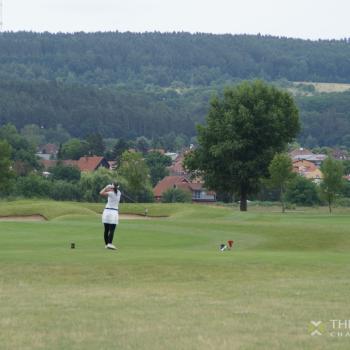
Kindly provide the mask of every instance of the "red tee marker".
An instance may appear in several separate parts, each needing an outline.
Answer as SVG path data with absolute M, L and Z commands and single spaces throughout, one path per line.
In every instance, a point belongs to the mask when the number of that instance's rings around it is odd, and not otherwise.
M 233 240 L 232 240 L 228 240 L 227 243 L 230 250 L 233 246 L 234 242 Z

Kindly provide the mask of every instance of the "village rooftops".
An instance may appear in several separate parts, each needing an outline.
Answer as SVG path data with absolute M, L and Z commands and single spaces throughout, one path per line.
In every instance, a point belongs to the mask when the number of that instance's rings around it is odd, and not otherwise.
M 175 188 L 181 189 L 181 190 L 189 192 L 192 196 L 192 200 L 195 202 L 212 202 L 216 201 L 216 195 L 213 191 L 208 191 L 203 187 L 203 183 L 196 182 L 192 183 L 187 177 L 183 176 L 168 176 L 159 181 L 155 187 L 153 191 L 155 199 L 158 201 L 162 200 L 163 193 L 170 189 Z
M 67 166 L 71 165 L 76 167 L 82 172 L 92 172 L 96 170 L 101 167 L 104 167 L 108 169 L 110 168 L 110 166 L 107 160 L 103 157 L 98 156 L 94 156 L 90 157 L 86 156 L 87 157 L 82 157 L 78 160 L 64 160 L 60 161 L 54 160 L 42 160 L 41 162 L 46 170 L 54 166 L 59 162 Z

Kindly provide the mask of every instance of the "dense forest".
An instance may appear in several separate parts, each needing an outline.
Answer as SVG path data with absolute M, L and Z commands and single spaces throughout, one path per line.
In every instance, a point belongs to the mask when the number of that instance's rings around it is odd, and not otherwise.
M 150 138 L 173 132 L 191 137 L 195 135 L 195 124 L 203 122 L 209 106 L 210 96 L 221 93 L 225 85 L 233 84 L 244 79 L 264 79 L 272 82 L 285 81 L 343 82 L 350 83 L 350 44 L 349 40 L 333 41 L 316 41 L 248 35 L 225 35 L 174 33 L 91 33 L 59 34 L 20 32 L 14 33 L 0 33 L 0 125 L 9 122 L 20 128 L 33 123 L 49 130 L 61 125 L 74 137 L 83 137 L 97 130 L 103 137 L 132 138 L 143 135 Z M 296 97 L 300 108 L 303 127 L 299 140 L 308 147 L 342 145 L 350 147 L 350 92 L 329 94 L 316 94 L 310 97 Z
M 338 41 L 315 41 L 255 35 L 224 35 L 177 33 L 134 33 L 126 32 L 58 34 L 20 32 L 14 33 L 10 32 L 0 34 L 0 79 L 53 80 L 84 83 L 98 85 L 138 82 L 163 86 L 179 83 L 190 85 L 207 85 L 213 82 L 223 82 L 239 79 L 261 78 L 267 80 L 277 80 L 283 78 L 292 81 L 350 82 L 350 44 L 348 40 Z
M 204 119 L 196 117 L 205 115 L 209 97 L 203 92 L 199 94 L 179 95 L 173 92 L 147 92 L 128 89 L 119 89 L 115 91 L 107 88 L 98 88 L 79 85 L 70 85 L 54 82 L 0 82 L 0 124 L 12 123 L 19 129 L 30 124 L 35 124 L 43 128 L 54 128 L 59 124 L 73 136 L 82 137 L 94 132 L 98 132 L 105 137 L 113 137 L 130 139 L 142 135 L 151 138 L 172 132 L 193 136 L 195 132 L 195 123 Z
M 297 103 L 299 107 L 300 111 L 303 128 L 299 138 L 302 143 L 303 144 L 308 147 L 323 146 L 330 146 L 341 145 L 350 148 L 350 91 L 339 93 L 321 94 L 308 97 L 297 98 Z

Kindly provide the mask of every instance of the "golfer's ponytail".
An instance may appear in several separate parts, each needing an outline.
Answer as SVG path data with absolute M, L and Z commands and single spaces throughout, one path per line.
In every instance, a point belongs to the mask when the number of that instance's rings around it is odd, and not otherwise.
M 113 185 L 112 183 L 114 190 L 114 192 L 117 193 L 119 189 L 120 186 L 119 186 L 118 182 L 113 182 Z

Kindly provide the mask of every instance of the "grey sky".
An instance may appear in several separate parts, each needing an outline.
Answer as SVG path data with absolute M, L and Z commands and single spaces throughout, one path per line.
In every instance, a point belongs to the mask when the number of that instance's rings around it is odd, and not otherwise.
M 3 30 L 25 30 L 57 32 L 92 31 L 135 31 L 139 32 L 150 31 L 178 31 L 224 33 L 239 34 L 243 33 L 254 34 L 258 33 L 265 34 L 313 39 L 337 39 L 350 37 L 349 15 L 350 11 L 350 0 L 217 0 L 213 1 L 197 0 L 3 0 Z

